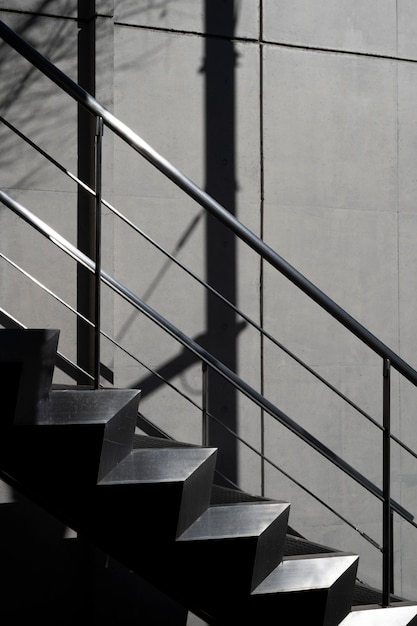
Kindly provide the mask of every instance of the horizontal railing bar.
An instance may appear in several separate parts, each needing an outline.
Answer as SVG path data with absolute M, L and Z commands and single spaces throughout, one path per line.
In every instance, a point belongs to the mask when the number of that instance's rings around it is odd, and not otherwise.
M 376 548 L 381 550 L 381 547 L 370 537 L 332 507 L 284 470 L 266 456 L 257 450 L 253 445 L 249 443 L 224 423 L 209 412 L 207 412 L 208 417 L 213 420 L 264 461 L 283 475 L 320 504 L 353 529 Z M 168 439 L 173 439 L 170 435 L 157 427 L 152 423 L 142 414 L 138 411 L 138 428 L 143 427 L 149 435 L 162 437 Z M 147 369 L 162 379 L 176 391 L 181 392 L 162 377 L 141 362 L 127 351 L 117 342 L 103 332 L 104 336 L 111 341 L 118 347 L 126 352 Z M 25 326 L 10 316 L 4 309 L 0 308 L 0 315 L 4 315 L 8 320 L 12 320 L 14 326 L 21 328 L 25 328 Z M 186 396 L 183 397 L 188 400 L 198 409 L 202 409 L 193 401 Z M 69 361 L 62 355 L 58 353 L 60 357 L 78 369 L 80 369 Z M 84 371 L 83 373 L 93 382 L 93 377 Z
M 148 235 L 121 212 L 103 198 L 102 201 L 103 205 L 149 243 L 205 288 L 227 305 L 243 319 L 270 341 L 334 393 L 348 404 L 380 430 L 382 430 L 382 426 L 364 410 L 323 377 L 311 367 L 293 353 L 274 337 L 215 289 L 177 259 L 174 255 L 175 251 L 179 248 L 179 243 L 173 253 L 169 252 Z M 0 120 L 4 122 L 8 127 L 61 171 L 82 187 L 86 191 L 93 196 L 96 195 L 94 190 L 82 181 L 69 170 L 62 165 L 30 139 L 1 116 Z
M 60 297 L 54 292 L 28 272 L 18 265 L 5 255 L 0 252 L 0 258 L 4 259 L 8 264 L 31 281 L 33 283 L 73 313 L 76 317 L 80 319 L 88 325 L 93 328 L 95 324 L 72 306 Z
M 207 412 L 208 417 L 225 429 L 237 440 L 247 447 L 264 461 L 273 467 L 327 509 L 361 535 L 375 547 L 381 550 L 381 548 L 374 540 L 364 533 L 355 525 L 339 513 L 315 494 L 268 458 L 212 414 Z M 178 393 L 200 411 L 203 409 L 190 398 L 184 394 L 176 387 L 157 372 L 151 368 L 147 366 L 118 342 L 101 330 L 101 335 L 120 349 L 142 366 Z M 92 322 L 80 314 L 67 303 L 55 294 L 44 285 L 0 252 L 0 257 L 50 295 L 89 324 L 92 325 Z M 142 414 L 138 411 L 138 428 L 145 428 L 148 434 L 165 438 L 172 439 L 172 437 L 154 425 Z M 16 320 L 12 320 L 19 328 L 25 328 L 25 326 Z M 10 317 L 4 310 L 0 308 L 0 312 Z M 93 377 L 89 374 L 90 382 L 93 382 Z M 60 358 L 67 359 L 62 354 Z
M 381 490 L 326 446 L 244 381 L 234 372 L 177 328 L 131 291 L 103 270 L 101 270 L 101 278 L 104 283 L 155 323 L 230 382 L 234 386 L 302 440 L 360 484 L 377 498 L 383 501 L 383 494 Z M 13 211 L 70 256 L 79 262 L 91 272 L 95 273 L 95 265 L 93 261 L 67 241 L 53 229 L 0 189 L 0 200 Z M 392 507 L 400 516 L 409 521 L 413 520 L 413 515 L 393 500 Z
M 160 315 L 146 303 L 142 301 L 131 291 L 103 271 L 102 280 L 123 298 L 141 311 L 169 334 L 176 339 L 230 382 L 240 391 L 301 439 L 339 468 L 383 502 L 383 492 L 370 481 L 342 459 L 326 446 L 249 385 L 242 380 L 231 370 Z M 392 500 L 392 508 L 403 517 L 409 520 L 413 520 L 413 515 L 396 502 Z
M 101 117 L 105 125 L 152 164 L 187 194 L 228 227 L 241 239 L 314 301 L 381 357 L 390 360 L 392 366 L 414 384 L 417 385 L 417 371 L 310 281 L 280 256 L 261 239 L 235 218 L 232 214 L 175 167 L 82 88 L 0 20 L 0 33 L 3 39 L 69 95 L 93 114 Z
M 265 462 L 278 471 L 302 490 L 345 523 L 351 527 L 375 547 L 381 551 L 381 547 L 372 538 L 367 535 L 351 522 L 339 513 L 332 507 L 284 470 L 266 456 L 260 452 L 251 444 L 244 439 L 224 423 L 209 412 L 207 412 L 207 416 L 228 432 L 237 440 L 248 448 Z M 144 364 L 116 341 L 107 335 L 102 331 L 103 336 L 108 339 L 118 347 L 125 352 L 141 365 L 157 376 L 167 384 L 175 391 L 179 393 L 200 411 L 203 409 L 200 406 L 185 395 L 168 381 L 159 374 Z M 158 436 L 169 439 L 173 438 L 165 432 L 161 430 L 153 424 L 142 414 L 138 411 L 138 428 L 142 427 L 152 436 Z M 17 327 L 24 328 L 23 324 L 13 320 Z M 0 313 L 4 313 L 9 317 L 7 313 L 0 309 Z M 88 377 L 93 381 L 93 376 Z
M 397 437 L 391 433 L 390 438 L 405 451 L 415 458 L 417 459 L 417 455 L 415 451 L 414 451 Z
M 310 490 L 260 452 L 253 446 L 209 412 L 207 412 L 208 417 L 217 423 L 231 434 L 239 441 L 257 455 L 264 461 L 273 467 L 327 509 L 369 541 L 376 548 L 381 549 L 379 545 L 371 538 L 363 533 L 355 525 L 345 518 Z M 60 298 L 39 281 L 12 261 L 1 252 L 0 256 L 13 267 L 35 283 L 38 286 L 70 310 L 84 319 L 88 324 L 92 325 L 92 322 L 77 312 L 70 305 Z M 102 336 L 106 338 L 153 374 L 195 406 L 200 412 L 202 408 L 168 381 L 155 371 L 147 366 L 115 340 L 101 330 Z M 138 411 L 138 426 L 150 429 L 153 436 L 161 436 L 168 439 L 173 439 L 168 434 L 158 428 Z M 25 328 L 25 326 L 16 320 L 12 320 L 19 328 Z M 9 316 L 2 308 L 0 312 Z M 89 378 L 93 382 L 93 378 L 90 374 Z
M 146 433 L 149 436 L 157 437 L 171 441 L 176 441 L 173 437 L 166 432 L 161 429 L 152 422 L 146 418 L 139 410 L 138 412 L 137 425 L 139 429 Z
M 278 471 L 313 499 L 345 523 L 359 534 L 376 548 L 381 551 L 382 549 L 378 543 L 368 535 L 359 529 L 356 525 L 351 522 L 313 492 L 270 459 L 245 440 L 223 422 L 209 412 L 207 412 L 208 417 L 216 422 L 220 426 L 230 434 L 253 452 L 265 462 L 273 468 Z
M 280 349 L 323 384 L 379 429 L 382 430 L 382 426 L 365 411 L 317 372 L 293 353 L 285 346 L 215 289 L 177 259 L 174 254 L 169 252 L 148 235 L 121 212 L 103 198 L 102 203 L 115 215 L 175 264 L 205 288 L 222 301 L 260 333 Z M 62 165 L 30 139 L 1 116 L 0 120 L 4 122 L 9 128 L 61 171 L 82 187 L 86 191 L 95 197 L 95 191 Z M 178 243 L 174 252 L 180 247 Z M 94 326 L 92 322 L 89 323 Z
M 277 465 L 217 418 L 209 412 L 207 412 L 208 417 L 217 423 L 231 434 L 239 441 L 257 455 L 264 461 L 269 464 L 313 498 L 352 528 L 354 528 L 360 535 L 365 536 L 356 526 L 336 511 L 329 505 Z M 178 393 L 201 412 L 202 408 L 157 372 L 151 368 L 147 366 L 118 342 L 101 330 L 101 335 L 120 349 L 142 366 Z M 30 274 L 21 268 L 2 253 L 0 251 L 0 256 L 14 268 L 24 275 L 52 297 L 60 302 L 64 306 L 83 319 L 87 324 L 92 325 L 92 322 L 80 314 L 72 307 Z M 138 426 L 145 428 L 155 436 L 172 439 L 172 437 L 154 425 L 142 414 L 138 411 Z M 376 548 L 381 549 L 379 545 L 371 538 L 366 535 L 366 539 Z M 21 328 L 26 327 L 22 324 L 13 318 L 14 325 Z M 11 318 L 4 310 L 0 308 L 0 312 Z M 89 376 L 91 382 L 93 382 L 93 377 L 85 372 L 82 372 Z M 67 358 L 60 355 L 65 360 Z M 231 481 L 228 481 L 236 487 Z
M 357 532 L 376 548 L 381 549 L 379 545 L 371 538 L 363 532 L 356 526 L 346 519 L 315 494 L 272 461 L 267 457 L 261 453 L 254 447 L 210 413 L 208 413 L 209 418 L 214 420 L 231 434 L 238 440 L 275 469 L 281 473 L 314 499 L 334 514 Z M 172 437 L 163 431 L 154 426 L 147 418 L 138 412 L 138 426 L 141 427 L 142 423 L 145 428 L 149 426 L 153 428 L 152 436 L 162 436 L 163 438 L 172 439 Z M 25 326 L 16 320 L 12 320 L 16 327 L 25 328 Z M 5 314 L 7 318 L 13 319 L 3 309 L 0 308 L 0 314 Z M 90 379 L 94 378 L 90 376 Z
M 354 402 L 312 368 L 293 353 L 267 331 L 210 285 L 183 264 L 172 254 L 167 251 L 122 213 L 110 204 L 103 200 L 103 204 L 138 234 L 168 258 L 185 272 L 229 307 L 243 319 L 281 350 L 328 388 L 337 395 L 379 429 L 382 430 L 382 426 L 373 418 Z
M 188 396 L 172 383 L 156 371 L 148 366 L 142 361 L 123 346 L 119 342 L 112 338 L 103 331 L 101 331 L 104 338 L 105 338 L 122 351 L 130 357 L 137 363 L 146 369 L 151 374 L 156 377 L 178 394 L 190 404 L 201 412 L 201 408 L 193 399 Z
M 42 156 L 51 163 L 58 169 L 67 176 L 79 185 L 86 191 L 94 196 L 96 195 L 94 190 L 85 183 L 69 170 L 66 168 L 38 145 L 34 142 L 18 129 L 4 118 L 5 117 L 0 116 L 0 121 L 4 123 L 10 130 L 16 134 Z
M 238 490 L 239 488 L 237 484 L 228 477 L 224 475 L 221 471 L 216 468 L 215 471 L 215 476 L 220 477 L 223 481 L 228 483 L 230 485 L 229 489 L 232 488 Z
M 140 365 L 153 375 L 157 377 L 165 384 L 170 387 L 201 412 L 201 407 L 194 401 L 171 383 L 139 359 L 117 341 L 101 329 L 100 332 L 101 336 L 110 342 L 134 360 Z M 29 273 L 19 266 L 6 256 L 0 252 L 0 258 L 2 258 L 14 268 L 21 273 L 35 284 L 82 320 L 91 327 L 95 326 L 90 320 L 80 313 L 56 294 L 39 281 Z M 88 376 L 91 381 L 94 381 L 94 377 L 80 368 L 78 368 L 80 372 Z M 75 364 L 70 363 L 76 368 Z M 3 311 L 0 307 L 0 312 Z M 16 321 L 16 323 L 21 324 Z

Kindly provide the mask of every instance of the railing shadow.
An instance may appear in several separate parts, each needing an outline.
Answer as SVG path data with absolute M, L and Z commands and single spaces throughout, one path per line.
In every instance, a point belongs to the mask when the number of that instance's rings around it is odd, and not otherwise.
M 233 1 L 221 4 L 205 0 L 205 56 L 203 70 L 205 78 L 205 172 L 207 193 L 228 209 L 233 216 L 236 212 L 236 161 L 235 76 L 236 53 L 233 41 L 221 41 L 209 35 L 219 31 L 220 26 L 234 37 L 235 5 Z M 207 214 L 206 223 L 206 277 L 208 284 L 221 293 L 232 303 L 236 303 L 237 289 L 236 236 L 212 216 Z M 233 371 L 237 370 L 236 314 L 208 292 L 206 301 L 207 317 L 207 330 L 206 345 L 208 350 Z M 236 390 L 214 371 L 208 370 L 208 410 L 234 432 L 237 426 L 237 403 Z M 236 483 L 238 477 L 237 454 L 237 441 L 220 425 L 212 421 L 208 429 L 208 444 L 218 448 L 218 469 Z

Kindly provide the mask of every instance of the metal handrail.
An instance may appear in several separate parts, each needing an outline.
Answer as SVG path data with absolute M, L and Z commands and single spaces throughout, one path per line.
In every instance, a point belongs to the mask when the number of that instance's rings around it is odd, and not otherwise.
M 313 499 L 337 517 L 382 553 L 383 549 L 380 544 L 330 505 L 260 451 L 207 410 L 206 415 L 266 463 L 284 476 Z M 204 409 L 159 373 L 147 365 L 131 352 L 101 329 L 99 333 L 106 339 L 154 376 L 177 393 L 201 413 Z M 53 298 L 90 326 L 94 324 L 33 276 L 0 252 L 0 257 Z M 143 415 L 138 412 L 138 425 L 141 429 L 145 423 L 147 430 L 151 431 L 153 436 L 172 439 L 170 435 L 154 425 Z M 15 320 L 0 307 L 0 317 L 3 315 L 17 327 L 24 328 L 22 324 Z M 226 477 L 221 477 L 232 486 L 238 488 L 235 484 Z M 407 451 L 416 456 L 411 449 Z M 92 383 L 94 377 L 90 376 Z M 417 524 L 412 523 L 417 529 Z M 399 441 L 399 445 L 405 445 Z M 75 363 L 70 364 L 75 367 Z M 391 433 L 391 438 L 395 439 Z
M 339 390 L 335 387 L 277 340 L 237 307 L 190 270 L 134 224 L 114 207 L 104 199 L 101 200 L 104 205 L 156 248 L 169 259 L 234 310 L 239 315 L 311 374 L 318 380 L 325 385 L 380 430 L 383 431 L 383 426 Z M 91 327 L 94 328 L 94 323 L 89 320 L 54 293 L 34 277 L 20 267 L 0 251 L 0 257 L 24 275 L 71 311 Z M 118 348 L 122 350 L 143 367 L 173 389 L 192 404 L 197 405 L 181 391 L 140 360 L 102 330 L 100 334 Z M 417 453 L 392 433 L 390 433 L 390 438 L 412 457 L 417 458 Z M 54 164 L 78 183 L 89 193 L 95 195 L 95 192 L 67 170 L 55 161 Z M 0 116 L 0 120 L 4 122 L 23 139 L 30 142 L 35 149 L 41 149 Z M 44 157 L 52 161 L 52 158 L 46 152 L 42 151 Z
M 342 392 L 296 355 L 243 311 L 176 258 L 175 253 L 181 244 L 176 245 L 174 253 L 168 251 L 104 198 L 100 202 L 116 216 L 162 254 L 170 261 L 175 264 L 208 291 L 220 300 L 267 339 L 344 401 L 381 431 L 383 428 L 380 423 Z M 7 127 L 57 168 L 93 197 L 96 197 L 96 192 L 69 170 L 60 163 L 7 120 L 0 115 L 0 122 L 4 123 Z M 392 439 L 411 454 L 417 458 L 417 454 L 412 451 L 392 434 Z M 193 226 L 200 216 L 197 216 L 193 221 L 192 226 L 187 231 Z M 94 327 L 92 321 L 90 326 Z M 183 235 L 180 241 L 184 239 Z
M 382 551 L 381 546 L 371 537 L 342 515 L 327 503 L 261 452 L 208 411 L 205 412 L 207 416 L 249 449 L 266 463 L 278 471 L 294 484 L 323 506 L 356 532 L 363 538 L 380 551 Z M 159 373 L 151 368 L 101 329 L 101 335 L 156 377 L 180 395 L 200 412 L 204 409 Z M 0 251 L 0 257 L 53 298 L 90 326 L 94 324 L 29 273 L 24 270 Z M 173 439 L 170 435 L 153 424 L 142 414 L 138 412 L 138 425 L 141 429 L 143 425 L 155 435 L 168 439 Z M 12 322 L 14 328 L 27 328 L 8 314 L 5 310 L 0 307 L 0 318 L 5 317 L 8 323 Z M 222 474 L 222 478 L 234 488 L 239 487 Z M 91 384 L 94 378 L 90 375 Z M 75 363 L 70 364 L 75 367 Z
M 98 124 L 105 125 L 212 215 L 311 299 L 383 359 L 384 373 L 392 367 L 417 387 L 417 371 L 272 249 L 221 205 L 175 167 L 128 127 L 12 30 L 0 21 L 0 35 L 5 41 L 82 106 L 95 116 Z M 96 245 L 95 263 L 81 253 L 47 225 L 17 204 L 12 208 L 13 200 L 1 192 L 0 199 L 67 253 L 96 275 L 96 343 L 95 347 L 97 372 L 95 380 L 99 385 L 99 325 L 100 307 L 98 293 L 103 282 L 177 340 L 274 418 L 377 497 L 383 502 L 383 554 L 383 606 L 389 605 L 391 532 L 390 528 L 392 511 L 396 511 L 404 519 L 412 523 L 413 516 L 400 505 L 391 499 L 389 470 L 391 433 L 390 427 L 389 385 L 384 384 L 383 457 L 384 484 L 382 491 L 331 450 L 295 422 L 223 364 L 216 359 L 111 276 L 101 270 L 100 243 Z M 96 193 L 96 210 L 101 211 L 101 180 Z M 101 147 L 96 148 L 97 164 L 100 158 Z M 99 227 L 100 215 L 95 225 Z
M 0 34 L 6 42 L 80 104 L 94 115 L 102 118 L 103 123 L 192 198 L 223 223 L 236 235 L 320 306 L 375 352 L 384 359 L 388 359 L 393 367 L 415 385 L 417 385 L 417 371 L 353 317 L 291 265 L 244 225 L 225 208 L 199 187 L 127 126 L 117 118 L 92 96 L 71 79 L 4 23 L 0 19 Z
M 249 385 L 235 373 L 171 323 L 121 283 L 101 269 L 101 279 L 107 286 L 140 311 L 199 358 L 227 380 L 236 388 L 283 425 L 380 500 L 384 503 L 384 495 L 382 490 L 293 420 L 261 394 Z M 63 251 L 94 274 L 97 266 L 89 257 L 80 251 L 52 228 L 7 194 L 4 190 L 0 189 L 0 201 Z M 391 500 L 389 505 L 404 519 L 412 523 L 413 515 L 395 501 Z

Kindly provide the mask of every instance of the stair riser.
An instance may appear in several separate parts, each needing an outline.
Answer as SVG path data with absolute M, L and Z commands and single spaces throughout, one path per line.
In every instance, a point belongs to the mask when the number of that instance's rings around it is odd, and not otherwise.
M 253 574 L 250 592 L 254 590 L 256 586 L 270 574 L 282 560 L 290 511 L 290 505 L 262 534 L 259 538 L 258 543 L 255 562 L 253 568 Z
M 90 526 L 97 529 L 99 533 L 115 539 L 118 545 L 122 546 L 131 564 L 136 555 L 141 559 L 148 550 L 154 550 L 155 543 L 159 547 L 173 544 L 178 534 L 178 521 L 182 514 L 184 505 L 188 510 L 190 518 L 194 516 L 198 516 L 200 512 L 196 510 L 192 513 L 192 502 L 187 502 L 182 483 L 155 484 L 123 484 L 107 486 L 99 485 L 94 492 L 94 499 L 89 499 L 88 512 L 91 517 Z
M 264 530 L 247 536 L 243 533 L 243 527 L 237 514 L 235 522 L 232 535 L 216 538 L 215 527 L 216 521 L 221 529 L 221 517 L 212 516 L 212 530 L 213 536 L 206 539 L 190 539 L 190 532 L 185 534 L 187 541 L 182 536 L 175 546 L 175 562 L 182 563 L 182 568 L 189 587 L 200 600 L 205 602 L 215 596 L 226 598 L 230 601 L 234 597 L 238 598 L 242 595 L 248 595 L 256 585 L 275 569 L 281 561 L 284 547 L 290 507 L 286 504 L 279 505 L 279 511 L 272 503 L 268 506 L 274 507 L 275 519 L 269 519 Z M 266 512 L 265 505 L 255 504 L 246 504 L 245 515 L 249 510 L 254 520 L 261 520 Z M 201 563 L 203 564 L 203 578 L 195 579 L 194 573 Z M 229 510 L 239 512 L 240 508 L 232 505 Z M 219 512 L 224 507 L 217 507 Z M 211 511 L 217 511 L 215 506 Z

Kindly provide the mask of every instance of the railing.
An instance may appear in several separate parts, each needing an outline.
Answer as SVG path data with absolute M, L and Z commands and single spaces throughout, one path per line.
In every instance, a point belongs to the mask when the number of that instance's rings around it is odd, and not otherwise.
M 417 373 L 412 367 L 288 263 L 212 198 L 154 150 L 136 134 L 8 27 L 0 21 L 0 34 L 2 38 L 64 91 L 96 117 L 97 125 L 96 157 L 97 185 L 94 193 L 96 200 L 96 226 L 97 230 L 95 260 L 93 261 L 29 211 L 1 190 L 0 199 L 4 204 L 81 265 L 96 275 L 95 350 L 94 386 L 99 387 L 100 363 L 100 295 L 101 283 L 105 285 L 145 315 L 190 351 L 208 367 L 212 368 L 252 401 L 376 497 L 383 502 L 383 603 L 386 607 L 390 603 L 392 558 L 391 541 L 392 512 L 396 512 L 402 518 L 417 528 L 410 513 L 391 498 L 390 485 L 390 446 L 392 438 L 390 423 L 390 372 L 391 366 L 413 384 L 417 386 Z M 129 145 L 207 211 L 219 220 L 252 249 L 378 355 L 382 358 L 383 392 L 383 490 L 380 489 L 243 380 L 123 285 L 101 269 L 101 206 L 104 202 L 101 196 L 101 139 L 103 126 L 107 127 Z

